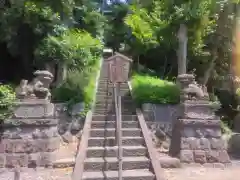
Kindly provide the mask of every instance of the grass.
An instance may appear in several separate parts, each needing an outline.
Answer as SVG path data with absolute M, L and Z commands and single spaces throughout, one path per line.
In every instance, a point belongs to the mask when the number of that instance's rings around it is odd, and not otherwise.
M 133 90 L 133 97 L 137 104 L 140 105 L 144 103 L 163 104 L 178 104 L 180 99 L 180 93 L 179 89 L 175 83 L 166 80 L 162 80 L 156 77 L 151 77 L 153 76 L 135 74 L 132 78 L 131 82 Z

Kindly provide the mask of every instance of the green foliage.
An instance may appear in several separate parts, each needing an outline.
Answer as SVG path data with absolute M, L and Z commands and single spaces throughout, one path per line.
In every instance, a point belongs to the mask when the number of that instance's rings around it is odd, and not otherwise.
M 95 63 L 90 67 L 86 68 L 85 67 L 83 71 L 77 70 L 69 70 L 68 72 L 67 79 L 52 91 L 53 96 L 53 100 L 59 102 L 67 102 L 69 107 L 70 109 L 72 105 L 79 102 L 84 102 L 85 106 L 85 109 L 88 110 L 90 109 L 93 101 L 94 93 L 96 81 L 97 72 L 98 72 L 100 67 L 99 66 L 100 60 L 98 59 L 94 61 Z
M 22 47 L 34 46 L 37 41 L 43 37 L 48 33 L 52 33 L 56 25 L 60 25 L 60 18 L 59 14 L 53 11 L 50 6 L 43 3 L 37 3 L 33 1 L 27 0 L 29 1 L 23 1 L 23 3 L 12 3 L 11 8 L 7 8 L 1 11 L 0 16 L 1 20 L 0 25 L 0 37 L 1 41 L 7 41 L 9 51 L 14 55 L 22 54 L 21 49 L 18 47 Z M 28 41 L 20 42 L 22 36 L 27 35 L 29 39 L 36 41 L 32 44 L 28 44 Z M 31 48 L 33 47 L 28 47 Z
M 133 6 L 131 8 L 132 13 L 126 16 L 125 21 L 126 25 L 131 28 L 132 32 L 132 34 L 136 39 L 138 42 L 138 44 L 140 44 L 144 47 L 140 49 L 138 50 L 140 51 L 145 51 L 143 50 L 149 46 L 151 46 L 157 44 L 157 42 L 156 35 L 150 20 L 151 20 L 151 16 L 148 13 L 144 8 L 140 8 Z
M 173 83 L 169 81 L 159 79 L 154 77 L 148 76 L 138 75 L 134 75 L 132 79 L 133 96 L 135 100 L 138 104 L 148 103 L 161 104 L 175 104 L 179 103 L 180 92 L 177 86 Z
M 13 90 L 10 86 L 6 85 L 0 85 L 0 121 L 5 119 L 6 118 L 10 115 L 11 115 L 12 109 L 14 104 L 15 98 L 15 94 Z
M 44 62 L 48 62 L 61 63 L 67 65 L 68 68 L 73 69 L 81 69 L 91 65 L 96 57 L 100 54 L 102 47 L 101 42 L 97 39 L 93 38 L 89 33 L 75 29 L 65 31 L 62 35 L 58 36 L 49 36 L 43 40 L 35 52 L 36 61 L 39 63 Z
M 125 18 L 129 10 L 129 6 L 125 4 L 119 3 L 115 3 L 111 6 L 110 7 L 110 11 L 112 11 L 112 13 L 108 16 L 107 17 L 107 24 L 105 28 L 105 39 L 106 45 L 107 47 L 111 47 L 114 51 L 119 51 L 120 48 L 122 43 L 124 43 L 127 38 L 129 38 L 129 29 L 124 22 L 124 18 Z

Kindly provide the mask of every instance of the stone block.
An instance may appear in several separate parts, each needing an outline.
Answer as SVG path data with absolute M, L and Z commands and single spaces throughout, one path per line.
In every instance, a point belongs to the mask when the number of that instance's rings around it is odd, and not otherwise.
M 5 146 L 2 139 L 1 141 L 0 139 L 0 153 L 4 153 L 5 151 Z
M 7 170 L 0 170 L 0 180 L 14 180 L 14 172 Z
M 45 139 L 55 137 L 59 136 L 58 135 L 58 128 L 56 127 L 49 127 L 45 128 L 36 128 L 31 134 L 33 139 L 42 139 L 40 138 Z
M 230 139 L 229 142 L 229 150 L 232 154 L 236 156 L 240 156 L 240 133 L 235 133 L 237 134 L 233 134 Z
M 208 151 L 206 152 L 207 162 L 212 163 L 229 163 L 231 162 L 228 154 L 226 150 L 221 150 L 219 151 L 215 150 L 211 150 L 213 151 Z
M 189 137 L 188 139 L 187 137 L 187 140 L 191 150 L 195 150 L 200 149 L 200 140 L 197 138 L 193 137 Z
M 191 148 L 190 147 L 190 143 L 188 138 L 181 138 L 181 149 L 184 150 L 190 150 Z
M 22 154 L 23 153 L 19 154 L 6 154 L 6 167 L 12 168 L 15 167 L 27 167 L 28 165 L 28 155 L 26 154 Z
M 180 161 L 184 163 L 189 163 L 194 162 L 194 158 L 193 151 L 189 150 L 181 150 L 180 153 Z
M 194 153 L 194 160 L 197 164 L 198 163 L 202 164 L 207 162 L 205 151 L 201 150 L 195 150 Z
M 181 166 L 180 160 L 178 158 L 166 157 L 160 157 L 159 160 L 162 168 L 180 168 Z
M 199 139 L 200 147 L 199 149 L 204 150 L 210 150 L 210 146 L 211 148 L 209 140 L 206 138 L 201 138 Z
M 221 150 L 219 151 L 218 162 L 223 163 L 230 163 L 231 161 L 228 154 L 226 150 Z
M 184 127 L 181 133 L 181 136 L 186 137 L 195 137 L 196 132 L 194 131 L 196 130 L 191 127 Z
M 14 113 L 13 117 L 16 118 L 38 118 L 53 117 L 54 115 L 54 106 L 53 104 L 46 101 L 31 101 L 27 102 L 22 102 L 17 104 L 15 111 L 14 109 Z
M 49 139 L 38 139 L 34 141 L 34 151 L 32 152 L 50 152 L 54 151 L 58 149 L 60 145 L 60 138 L 53 138 Z
M 31 167 L 49 166 L 53 166 L 53 163 L 56 159 L 56 153 L 54 152 L 40 152 L 42 153 L 37 153 L 29 154 L 29 159 L 28 166 Z
M 1 153 L 0 156 L 0 168 L 4 168 L 5 166 L 5 155 Z
M 183 113 L 181 118 L 192 119 L 205 119 L 203 120 L 214 119 L 216 117 L 214 113 L 211 108 L 211 104 L 208 102 L 198 103 L 200 102 L 187 102 L 180 105 L 180 111 L 184 112 Z
M 221 138 L 221 128 L 220 127 L 218 128 L 208 128 L 204 129 L 204 137 L 209 138 Z
M 211 150 L 213 151 L 209 150 L 211 151 L 206 151 L 206 156 L 208 164 L 209 163 L 215 163 L 220 162 L 218 160 L 219 152 L 217 151 Z
M 47 152 L 43 152 L 45 153 L 40 153 L 40 155 L 38 161 L 38 165 L 41 166 L 53 166 L 53 164 L 56 159 L 56 153 L 53 153 L 49 152 L 51 153 Z
M 26 152 L 27 149 L 25 148 L 28 148 L 28 142 L 26 140 L 18 139 L 5 139 L 3 143 L 4 143 L 5 147 L 5 152 L 10 153 L 21 153 Z
M 32 128 L 34 126 L 55 126 L 57 125 L 59 120 L 58 119 L 50 118 L 28 118 L 30 119 L 22 118 L 23 119 L 19 118 L 14 118 L 12 119 L 8 119 L 4 121 L 4 125 L 2 125 L 6 128 L 4 129 L 11 127 L 15 127 L 19 128 L 19 126 L 25 127 L 30 126 Z
M 224 140 L 222 139 L 213 138 L 209 139 L 209 141 L 211 145 L 211 149 L 216 150 L 226 150 L 226 145 Z
M 35 139 L 37 140 L 30 139 L 22 140 L 24 139 L 19 140 L 15 140 L 9 139 L 4 140 L 5 146 L 5 151 L 8 153 L 26 153 L 45 152 L 51 152 L 59 148 L 60 143 L 60 139 L 58 138 L 53 138 L 49 139 Z

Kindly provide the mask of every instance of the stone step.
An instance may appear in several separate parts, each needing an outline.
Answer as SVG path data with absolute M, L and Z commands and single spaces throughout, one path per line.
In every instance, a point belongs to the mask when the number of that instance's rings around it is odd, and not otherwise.
M 114 96 L 112 95 L 106 96 L 108 95 L 99 95 L 97 92 L 96 97 L 96 98 L 99 102 L 99 100 L 108 100 L 113 99 L 114 101 Z M 125 101 L 129 101 L 129 100 L 133 101 L 132 97 L 129 95 L 125 96 L 122 96 L 122 99 L 120 100 Z
M 88 145 L 89 147 L 96 146 L 115 146 L 116 144 L 116 142 L 115 137 L 90 137 L 88 140 Z M 143 137 L 122 137 L 122 145 L 125 146 L 132 146 L 145 145 L 145 143 Z
M 100 112 L 111 112 L 115 113 L 115 105 L 112 105 L 112 107 L 109 106 L 109 109 L 108 107 L 100 106 L 95 106 L 94 108 L 95 112 L 96 110 Z M 129 106 L 129 108 L 127 107 L 121 106 L 121 111 L 124 112 L 135 112 L 136 114 L 136 108 L 134 106 L 130 108 Z
M 111 114 L 115 114 L 115 112 L 113 111 L 103 110 L 95 109 L 93 114 L 96 115 L 104 115 Z M 122 114 L 125 115 L 134 115 L 137 113 L 135 112 L 122 111 Z
M 103 93 L 104 92 L 109 92 L 113 94 L 114 93 L 114 89 L 113 86 L 109 86 L 102 85 L 98 86 L 97 93 L 99 92 Z M 129 94 L 130 95 L 131 94 L 129 89 L 127 87 L 123 87 L 117 92 L 126 93 L 124 94 Z
M 92 128 L 115 128 L 116 126 L 116 121 L 92 121 Z M 139 128 L 139 125 L 137 121 L 123 121 L 122 124 L 122 128 Z
M 93 115 L 92 120 L 93 121 L 104 121 L 102 122 L 109 121 L 116 121 L 116 117 L 115 114 L 110 114 L 106 115 Z M 138 120 L 136 115 L 122 115 L 122 121 L 136 121 Z
M 97 100 L 95 103 L 95 107 L 98 106 L 105 106 L 103 107 L 107 106 L 111 106 L 115 104 L 115 101 L 113 99 L 110 99 L 106 100 Z M 135 105 L 133 101 L 131 100 L 125 100 L 123 101 L 122 102 L 122 107 L 127 107 L 131 106 L 130 107 L 134 106 L 135 108 Z
M 87 171 L 113 171 L 118 170 L 118 162 L 119 162 L 117 157 L 102 157 L 100 158 L 89 158 L 85 159 L 84 164 L 84 170 Z M 122 165 L 123 170 L 142 169 L 149 169 L 150 167 L 150 161 L 147 157 L 143 156 L 137 156 L 139 157 L 134 156 L 136 157 L 123 157 L 123 167 Z
M 115 108 L 115 101 L 113 102 L 106 103 L 102 102 L 99 102 L 95 104 L 95 108 L 101 107 L 104 108 L 102 107 L 107 108 Z M 122 110 L 123 109 L 129 108 L 128 109 L 130 108 L 135 110 L 136 108 L 134 103 L 129 101 L 130 102 L 125 103 L 127 102 L 121 103 Z
M 154 174 L 153 174 L 147 169 L 137 169 L 133 170 L 126 170 L 122 171 L 123 179 L 124 180 L 154 180 L 155 178 Z M 82 179 L 85 180 L 118 180 L 118 171 L 99 171 L 97 172 L 84 172 L 83 175 Z
M 105 85 L 109 84 L 107 85 L 113 85 L 113 83 L 109 80 L 111 79 L 105 78 L 100 78 L 98 83 L 101 84 L 107 84 Z M 128 83 L 126 82 L 124 82 L 120 84 L 120 87 L 128 87 Z
M 108 128 L 106 129 L 91 129 L 90 136 L 93 137 L 114 137 L 116 134 L 115 128 Z M 129 136 L 131 137 L 135 137 L 142 136 L 141 130 L 137 128 L 123 128 L 122 131 L 122 136 L 125 137 Z
M 118 153 L 118 146 L 113 146 L 115 147 L 88 147 L 87 152 L 87 157 L 117 157 Z M 142 146 L 123 146 L 123 155 L 124 157 L 135 156 L 145 156 L 147 155 L 147 151 L 146 147 Z

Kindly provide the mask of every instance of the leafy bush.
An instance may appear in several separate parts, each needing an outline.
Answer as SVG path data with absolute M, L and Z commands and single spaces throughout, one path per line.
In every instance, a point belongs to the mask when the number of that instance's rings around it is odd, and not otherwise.
M 132 79 L 133 96 L 135 100 L 138 104 L 148 103 L 161 104 L 175 104 L 179 103 L 180 93 L 179 88 L 172 82 L 164 80 L 149 76 L 138 75 L 134 75 Z
M 97 73 L 99 69 L 99 65 L 100 61 L 99 58 L 92 67 L 85 68 L 83 71 L 77 70 L 69 70 L 67 76 L 66 80 L 52 91 L 53 96 L 53 100 L 57 101 L 58 102 L 67 102 L 69 107 L 70 109 L 72 105 L 79 102 L 84 102 L 86 110 L 88 110 L 91 106 L 93 101 L 96 78 Z
M 6 85 L 0 85 L 0 121 L 3 120 L 8 117 L 11 113 L 12 108 L 15 100 L 15 94 L 13 90 L 10 86 Z
M 71 29 L 64 32 L 59 36 L 49 36 L 42 41 L 38 47 L 35 52 L 35 56 L 36 62 L 40 64 L 44 62 L 50 62 L 58 64 L 59 63 L 65 64 L 70 69 L 79 69 L 82 71 L 84 67 L 90 66 L 94 64 L 95 57 L 100 55 L 102 47 L 100 40 L 93 38 L 88 32 Z

